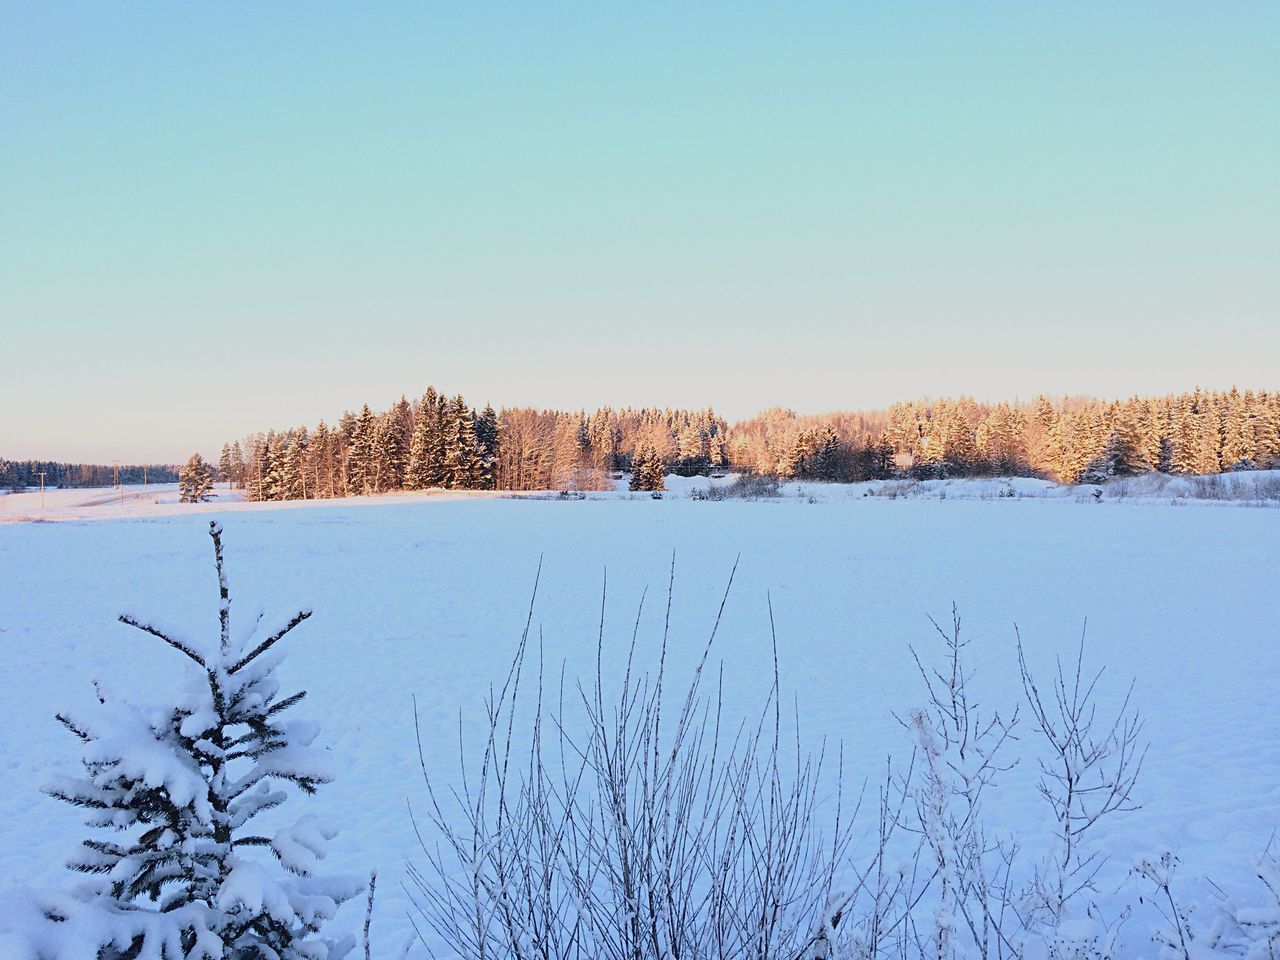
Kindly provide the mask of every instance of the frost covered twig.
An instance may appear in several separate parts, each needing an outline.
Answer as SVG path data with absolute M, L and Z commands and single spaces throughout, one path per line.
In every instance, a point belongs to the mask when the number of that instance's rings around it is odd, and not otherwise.
M 1027 922 L 1057 931 L 1069 915 L 1072 903 L 1094 887 L 1094 881 L 1106 860 L 1097 850 L 1088 850 L 1085 843 L 1090 832 L 1104 816 L 1138 809 L 1131 797 L 1142 768 L 1146 747 L 1139 742 L 1143 723 L 1137 711 L 1130 708 L 1132 681 L 1111 722 L 1099 721 L 1095 690 L 1104 670 L 1086 675 L 1083 663 L 1086 635 L 1082 632 L 1073 668 L 1065 665 L 1059 657 L 1048 700 L 1041 692 L 1027 664 L 1020 634 L 1016 645 L 1024 695 L 1039 733 L 1049 748 L 1049 758 L 1040 762 L 1041 777 L 1037 788 L 1057 823 L 1057 848 L 1034 878 L 1029 894 Z
M 546 682 L 541 635 L 532 649 L 532 607 L 506 680 L 488 699 L 486 732 L 474 755 L 459 746 L 460 776 L 452 790 L 437 785 L 420 754 L 427 793 L 426 820 L 414 820 L 426 865 L 411 867 L 408 891 L 414 903 L 414 922 L 423 945 L 470 958 L 604 958 L 608 960 L 705 956 L 792 960 L 816 945 L 815 932 L 841 925 L 842 911 L 832 911 L 837 866 L 845 860 L 852 833 L 839 786 L 825 803 L 835 819 L 829 832 L 817 829 L 825 753 L 805 757 L 783 718 L 775 644 L 773 682 L 758 717 L 732 725 L 724 719 L 723 670 L 710 693 L 707 666 L 733 577 L 685 689 L 671 698 L 667 666 L 675 578 L 673 562 L 654 673 L 641 671 L 637 651 L 644 601 L 636 614 L 617 690 L 611 693 L 604 673 L 606 585 L 602 590 L 595 676 L 590 683 Z

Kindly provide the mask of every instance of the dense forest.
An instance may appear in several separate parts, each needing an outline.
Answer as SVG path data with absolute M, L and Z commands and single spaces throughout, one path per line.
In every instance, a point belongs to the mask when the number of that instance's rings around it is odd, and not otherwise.
M 402 397 L 386 411 L 345 412 L 337 423 L 265 432 L 223 446 L 218 466 L 222 480 L 243 487 L 252 499 L 326 498 L 415 489 L 598 489 L 641 464 L 646 486 L 660 484 L 662 473 L 693 474 L 732 470 L 787 479 L 855 481 L 905 475 L 920 478 L 979 475 L 1042 476 L 1066 482 L 1093 482 L 1151 471 L 1199 474 L 1280 466 L 1280 391 L 1192 392 L 1119 401 L 1041 396 L 1030 402 L 988 404 L 961 397 L 901 403 L 879 411 L 802 415 L 776 408 L 731 426 L 712 410 L 601 408 L 592 412 L 478 408 L 430 388 L 416 403 Z
M 164 483 L 176 482 L 179 469 L 174 465 L 151 464 L 141 465 L 113 465 L 64 463 L 33 461 L 11 461 L 0 458 L 0 489 L 19 490 L 30 487 L 40 487 L 41 473 L 45 474 L 44 482 L 47 487 L 96 487 L 113 485 L 118 475 L 120 482 L 127 484 L 140 484 L 145 482 Z

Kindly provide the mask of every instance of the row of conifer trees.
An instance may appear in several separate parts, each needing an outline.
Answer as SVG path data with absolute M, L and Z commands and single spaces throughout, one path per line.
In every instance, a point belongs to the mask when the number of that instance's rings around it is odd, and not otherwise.
M 1040 396 L 1030 403 L 982 404 L 970 398 L 929 400 L 897 404 L 880 411 L 801 416 L 784 409 L 772 409 L 731 427 L 711 410 L 601 408 L 592 413 L 470 406 L 461 395 L 450 398 L 430 387 L 416 403 L 402 397 L 383 413 L 364 405 L 358 413 L 345 413 L 337 424 L 268 432 L 223 447 L 219 465 L 222 479 L 243 487 L 252 499 L 326 498 L 415 489 L 600 489 L 625 472 L 645 474 L 639 489 L 654 489 L 663 474 L 735 470 L 792 479 L 855 481 L 905 475 L 928 477 L 983 475 L 1043 476 L 1066 482 L 1091 482 L 1156 470 L 1168 473 L 1203 474 L 1280 466 L 1280 393 L 1254 390 L 1206 391 L 1114 401 Z
M 450 398 L 430 387 L 416 403 L 403 397 L 381 414 L 364 405 L 358 414 L 345 413 L 334 428 L 322 421 L 312 430 L 303 427 L 260 434 L 223 446 L 218 464 L 221 480 L 244 488 L 251 499 L 268 500 L 338 497 L 417 489 L 598 489 L 642 459 L 657 485 L 666 469 L 692 473 L 725 467 L 727 425 L 711 411 L 601 409 L 592 414 L 512 408 L 498 413 L 490 406 L 473 409 L 461 395 Z
M 982 404 L 970 398 L 930 400 L 896 404 L 883 411 L 802 417 L 788 410 L 771 410 L 734 426 L 728 447 L 732 467 L 775 476 L 807 479 L 867 480 L 904 473 L 919 477 L 986 475 L 1042 476 L 1065 482 L 1088 482 L 1158 470 L 1166 473 L 1203 474 L 1280 467 L 1280 392 L 1233 389 L 1221 392 L 1197 390 L 1180 394 L 1107 401 L 1085 398 L 1037 398 L 1029 403 Z
M 0 489 L 17 490 L 40 486 L 42 472 L 45 486 L 69 488 L 110 486 L 118 481 L 125 484 L 158 483 L 171 483 L 177 478 L 177 469 L 174 465 L 156 464 L 92 464 L 29 460 L 17 461 L 0 458 Z

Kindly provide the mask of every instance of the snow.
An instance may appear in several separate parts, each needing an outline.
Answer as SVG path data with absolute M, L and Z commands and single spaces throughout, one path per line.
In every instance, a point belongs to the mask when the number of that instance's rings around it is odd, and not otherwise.
M 729 710 L 754 716 L 772 681 L 767 597 L 777 624 L 784 697 L 798 703 L 804 740 L 842 739 L 848 789 L 881 776 L 886 753 L 906 756 L 911 741 L 894 718 L 925 704 L 908 643 L 926 657 L 943 652 L 926 616 L 944 619 L 957 602 L 984 711 L 1019 702 L 1013 623 L 1017 622 L 1032 670 L 1049 675 L 1055 654 L 1071 654 L 1088 617 L 1087 658 L 1108 668 L 1099 689 L 1101 714 L 1118 708 L 1131 676 L 1151 744 L 1135 796 L 1143 808 L 1098 828 L 1097 845 L 1112 858 L 1099 883 L 1110 905 L 1134 904 L 1135 914 L 1122 932 L 1121 957 L 1153 956 L 1144 886 L 1128 874 L 1138 856 L 1174 851 L 1188 900 L 1211 897 L 1210 881 L 1258 908 L 1256 865 L 1280 819 L 1280 716 L 1273 707 L 1280 680 L 1276 582 L 1280 582 L 1280 509 L 1170 509 L 1172 480 L 1093 501 L 1090 488 L 1052 488 L 1031 480 L 934 481 L 881 496 L 887 485 L 787 484 L 776 502 L 697 502 L 688 495 L 706 479 L 669 478 L 663 500 L 622 492 L 573 501 L 432 493 L 316 503 L 182 505 L 164 488 L 118 503 L 100 491 L 49 491 L 45 516 L 65 523 L 0 523 L 0 897 L 10 910 L 35 909 L 15 885 L 70 889 L 76 879 L 59 865 L 86 834 L 77 812 L 41 794 L 42 781 L 76 772 L 77 744 L 52 715 L 98 710 L 93 684 L 147 701 L 182 681 L 183 657 L 115 620 L 125 609 L 203 644 L 217 635 L 216 587 L 205 528 L 211 516 L 224 524 L 235 631 L 249 628 L 258 607 L 269 611 L 265 624 L 307 606 L 315 615 L 291 634 L 280 678 L 286 692 L 306 688 L 310 695 L 290 713 L 320 725 L 315 743 L 331 760 L 335 782 L 261 817 L 283 856 L 302 867 L 324 824 L 336 825 L 324 871 L 380 878 L 372 931 L 375 955 L 396 956 L 411 931 L 402 884 L 407 861 L 422 862 L 405 802 L 425 803 L 412 721 L 416 696 L 427 764 L 439 783 L 453 782 L 460 727 L 472 743 L 489 685 L 500 682 L 522 629 L 539 560 L 543 571 L 535 612 L 549 663 L 573 676 L 593 672 L 602 579 L 607 568 L 606 672 L 620 663 L 643 588 L 652 588 L 638 642 L 653 651 L 662 630 L 659 603 L 676 551 L 670 669 L 680 675 L 696 662 L 735 558 L 742 556 L 713 656 L 723 660 Z M 1011 750 L 1024 760 L 983 797 L 989 830 L 1034 849 L 1051 827 L 1036 790 L 1030 726 Z M 39 493 L 0 497 L 0 517 L 39 517 Z M 364 920 L 360 903 L 341 907 L 328 935 L 355 934 Z M 252 901 L 259 891 L 246 872 L 231 892 Z M 1269 474 L 1239 474 L 1223 482 L 1264 484 Z

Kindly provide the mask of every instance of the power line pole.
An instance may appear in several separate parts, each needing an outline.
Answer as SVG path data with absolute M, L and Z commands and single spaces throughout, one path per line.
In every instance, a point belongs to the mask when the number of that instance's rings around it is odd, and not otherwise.
M 46 472 L 40 470 L 39 474 L 41 483 L 41 505 L 42 511 L 45 507 L 45 482 Z

